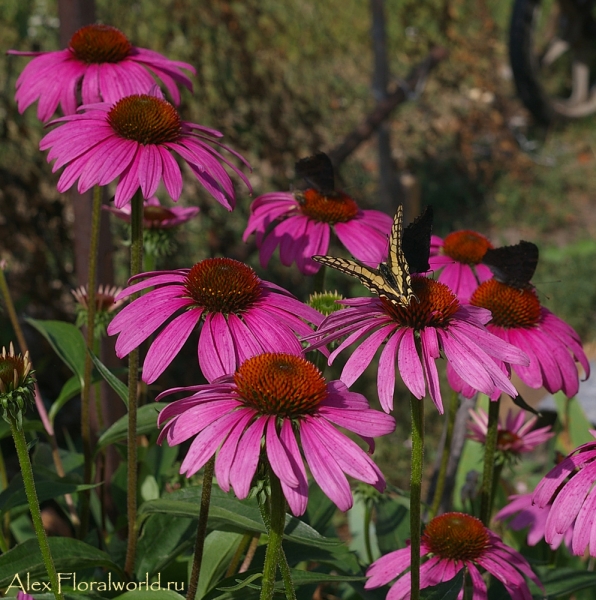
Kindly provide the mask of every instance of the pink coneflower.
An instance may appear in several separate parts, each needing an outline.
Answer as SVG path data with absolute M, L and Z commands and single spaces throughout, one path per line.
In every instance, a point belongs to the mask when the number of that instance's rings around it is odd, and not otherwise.
M 386 258 L 388 237 L 392 226 L 392 217 L 375 210 L 361 210 L 353 199 L 341 192 L 334 192 L 330 195 L 324 195 L 314 189 L 308 189 L 301 193 L 277 192 L 265 194 L 255 199 L 251 206 L 251 214 L 243 236 L 244 242 L 254 232 L 262 266 L 266 267 L 275 249 L 280 246 L 280 259 L 283 265 L 289 266 L 295 261 L 302 274 L 311 275 L 319 271 L 321 265 L 311 260 L 312 255 L 328 254 L 331 228 L 345 247 L 354 257 L 364 263 L 375 267 Z
M 452 512 L 435 517 L 427 525 L 422 536 L 420 554 L 425 560 L 420 567 L 420 587 L 423 589 L 454 578 L 462 569 L 466 569 L 472 589 L 472 599 L 487 599 L 487 588 L 478 566 L 485 570 L 501 582 L 513 600 L 531 600 L 531 595 L 524 576 L 542 588 L 541 583 L 531 569 L 529 564 L 523 556 L 508 546 L 494 533 L 485 527 L 479 519 L 462 513 Z M 387 600 L 402 600 L 410 597 L 411 588 L 410 573 L 411 548 L 407 547 L 383 556 L 372 564 L 366 573 L 370 578 L 365 585 L 365 589 L 380 587 L 397 578 L 387 595 Z
M 538 417 L 533 416 L 524 422 L 525 416 L 523 411 L 514 412 L 509 410 L 504 420 L 500 421 L 498 425 L 497 444 L 497 451 L 503 460 L 518 458 L 521 454 L 531 452 L 539 445 L 547 441 L 555 435 L 550 426 L 533 429 Z M 470 410 L 469 413 L 473 421 L 468 423 L 468 438 L 476 441 L 485 444 L 488 426 L 488 414 L 480 408 L 478 411 Z
M 162 205 L 156 196 L 152 196 L 144 201 L 143 210 L 143 226 L 144 230 L 151 229 L 168 229 L 176 227 L 187 222 L 196 216 L 200 211 L 200 207 L 174 207 L 168 208 Z M 123 221 L 130 223 L 131 217 L 131 206 L 128 204 L 120 208 L 108 206 L 101 207 L 110 212 Z
M 462 230 L 447 235 L 444 240 L 433 235 L 431 239 L 431 254 L 429 263 L 432 270 L 443 269 L 437 280 L 449 286 L 461 302 L 467 302 L 479 283 L 492 278 L 492 272 L 487 266 L 480 264 L 486 250 L 493 247 L 487 238 L 476 232 L 468 230 Z
M 74 114 L 80 104 L 93 104 L 101 102 L 115 103 L 124 96 L 146 92 L 155 82 L 153 74 L 165 84 L 175 104 L 181 103 L 177 84 L 185 86 L 192 91 L 192 83 L 181 69 L 196 73 L 194 67 L 187 63 L 170 60 L 158 53 L 150 50 L 134 47 L 122 32 L 113 27 L 102 25 L 89 25 L 78 30 L 71 38 L 68 49 L 51 52 L 22 52 L 10 50 L 10 54 L 36 57 L 25 68 L 16 83 L 17 91 L 16 96 L 19 112 L 23 113 L 28 106 L 39 100 L 37 115 L 40 120 L 45 121 L 53 115 L 60 103 L 64 115 Z
M 170 152 L 179 154 L 208 192 L 228 210 L 232 210 L 235 199 L 233 183 L 220 161 L 228 165 L 250 187 L 248 180 L 241 171 L 210 146 L 207 142 L 221 146 L 249 166 L 241 155 L 216 141 L 222 134 L 215 130 L 182 120 L 173 105 L 166 101 L 158 88 L 154 87 L 149 94 L 127 96 L 114 103 L 106 102 L 82 106 L 79 114 L 59 118 L 52 123 L 63 123 L 44 137 L 40 143 L 40 150 L 50 149 L 47 162 L 56 159 L 53 172 L 66 165 L 57 186 L 59 192 L 69 189 L 78 178 L 78 191 L 82 193 L 95 185 L 105 186 L 119 177 L 115 195 L 115 206 L 120 208 L 127 204 L 140 187 L 144 198 L 153 197 L 162 179 L 167 191 L 174 200 L 178 199 L 182 190 L 182 178 L 180 168 Z
M 568 398 L 574 396 L 579 388 L 578 371 L 574 361 L 580 362 L 587 378 L 590 372 L 589 362 L 583 351 L 578 334 L 567 324 L 541 305 L 534 288 L 519 289 L 494 280 L 482 282 L 470 299 L 472 305 L 489 309 L 492 314 L 492 319 L 487 327 L 491 333 L 521 349 L 527 354 L 530 360 L 529 364 L 516 364 L 512 367 L 522 381 L 532 388 L 544 387 L 551 393 L 562 390 Z
M 150 287 L 156 288 L 139 298 L 123 309 L 108 327 L 108 335 L 120 334 L 116 343 L 116 352 L 119 357 L 126 356 L 172 317 L 177 314 L 165 327 L 152 343 L 146 357 L 143 369 L 143 381 L 153 383 L 175 357 L 197 324 L 204 318 L 198 344 L 198 360 L 204 375 L 209 381 L 234 372 L 244 360 L 262 352 L 277 351 L 299 353 L 302 348 L 296 336 L 309 334 L 313 331 L 303 320 L 319 325 L 324 317 L 275 284 L 260 280 L 249 266 L 229 258 L 213 258 L 201 261 L 189 269 L 142 274 L 134 278 L 145 277 L 144 281 L 133 284 L 122 292 L 120 299 Z
M 307 507 L 308 484 L 302 453 L 314 478 L 328 497 L 343 511 L 351 508 L 353 500 L 346 474 L 372 485 L 380 491 L 385 489 L 384 478 L 372 460 L 358 445 L 336 429 L 337 424 L 355 433 L 371 445 L 372 438 L 390 433 L 396 428 L 393 418 L 370 408 L 365 396 L 352 392 L 340 381 L 326 382 L 319 370 L 302 356 L 280 353 L 265 353 L 246 360 L 233 375 L 221 378 L 211 384 L 185 388 L 193 395 L 172 403 L 162 410 L 158 419 L 159 426 L 165 424 L 158 441 L 166 440 L 170 446 L 177 445 L 196 435 L 181 466 L 181 472 L 191 477 L 219 450 L 215 464 L 215 473 L 219 486 L 227 492 L 232 487 L 237 498 L 247 497 L 261 456 L 266 457 L 273 471 L 280 479 L 283 492 L 294 515 L 302 515 Z M 162 393 L 158 398 L 185 390 L 179 388 Z
M 572 552 L 577 555 L 582 555 L 588 547 L 591 556 L 596 556 L 596 487 L 592 487 L 596 481 L 596 442 L 592 441 L 578 447 L 543 478 L 537 486 L 531 499 L 539 508 L 552 504 L 546 523 L 545 541 L 551 545 L 573 525 Z M 596 438 L 596 431 L 590 430 L 591 434 Z
M 106 329 L 110 322 L 114 317 L 116 312 L 124 303 L 124 299 L 116 300 L 116 298 L 122 291 L 122 287 L 100 285 L 95 294 L 95 320 L 96 336 L 105 335 Z M 81 327 L 87 325 L 88 307 L 88 290 L 87 286 L 81 286 L 71 291 L 77 303 L 76 309 L 77 315 L 76 326 Z
M 490 396 L 497 389 L 517 396 L 515 388 L 491 357 L 502 361 L 528 364 L 524 353 L 489 333 L 483 325 L 490 320 L 490 313 L 483 309 L 461 305 L 446 285 L 421 276 L 412 276 L 412 286 L 418 300 L 413 299 L 407 307 L 395 305 L 383 298 L 358 298 L 341 302 L 349 307 L 327 317 L 315 335 L 315 348 L 344 336 L 349 335 L 330 355 L 330 364 L 341 350 L 367 337 L 352 354 L 344 367 L 341 379 L 349 386 L 362 374 L 383 342 L 387 342 L 380 356 L 378 370 L 378 390 L 382 408 L 388 412 L 393 408 L 396 363 L 405 384 L 416 398 L 425 397 L 427 384 L 430 396 L 441 413 L 443 409 L 438 373 L 435 361 L 443 354 L 463 380 L 476 389 Z M 417 350 L 418 343 L 422 353 L 422 363 Z
M 542 508 L 532 503 L 532 493 L 519 495 L 513 495 L 509 497 L 510 502 L 493 517 L 497 521 L 505 521 L 513 517 L 508 523 L 508 527 L 515 531 L 519 531 L 528 527 L 527 544 L 533 547 L 545 537 L 547 519 L 552 505 L 548 504 Z M 568 548 L 571 549 L 571 545 L 573 530 L 572 524 L 563 534 L 556 534 L 551 539 L 549 544 L 552 549 L 557 549 L 563 540 Z

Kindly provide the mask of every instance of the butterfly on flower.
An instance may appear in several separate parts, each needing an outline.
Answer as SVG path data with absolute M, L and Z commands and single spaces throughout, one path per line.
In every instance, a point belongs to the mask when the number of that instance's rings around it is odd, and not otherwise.
M 497 248 L 487 250 L 481 262 L 488 266 L 491 270 L 495 279 L 500 282 L 518 289 L 532 289 L 533 287 L 530 280 L 534 274 L 537 265 L 539 254 L 538 247 L 531 242 L 525 241 L 520 241 L 519 244 Z
M 358 278 L 364 286 L 374 293 L 398 306 L 408 306 L 413 298 L 419 301 L 413 290 L 410 273 L 423 273 L 429 270 L 430 243 L 433 217 L 432 207 L 428 206 L 422 214 L 403 230 L 403 206 L 400 204 L 395 215 L 389 240 L 389 248 L 387 262 L 381 263 L 377 269 L 366 266 L 353 260 L 330 256 L 312 256 L 313 260 Z

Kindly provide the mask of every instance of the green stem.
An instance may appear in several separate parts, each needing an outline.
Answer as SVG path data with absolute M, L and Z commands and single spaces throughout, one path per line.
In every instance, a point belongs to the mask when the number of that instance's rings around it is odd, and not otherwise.
M 421 524 L 421 492 L 424 451 L 424 402 L 411 395 L 412 435 L 411 487 L 410 492 L 410 529 L 411 551 L 411 600 L 420 600 L 420 562 Z
M 0 549 L 3 553 L 7 552 L 9 548 L 10 522 L 10 511 L 6 511 L 2 520 L 0 540 Z M 6 490 L 8 486 L 8 481 L 5 462 L 2 451 L 0 447 L 0 484 L 2 487 L 2 491 Z
M 61 592 L 58 577 L 45 531 L 43 527 L 38 499 L 34 483 L 33 471 L 28 453 L 27 444 L 23 430 L 19 428 L 14 417 L 9 414 L 8 416 L 10 423 L 11 431 L 15 444 L 26 494 L 36 535 L 42 556 L 50 581 L 51 588 L 56 600 L 63 600 L 63 596 Z
M 88 350 L 85 355 L 83 382 L 81 398 L 81 436 L 83 449 L 84 463 L 83 483 L 88 486 L 91 482 L 93 462 L 91 432 L 90 403 L 92 384 L 92 360 L 91 353 L 94 349 L 97 275 L 97 259 L 101 218 L 101 186 L 95 185 L 93 193 L 93 198 L 87 285 L 87 324 L 86 341 Z M 81 539 L 85 538 L 88 528 L 89 522 L 90 490 L 86 490 L 81 493 L 81 518 L 80 535 Z
M 373 558 L 372 551 L 370 535 L 370 526 L 372 518 L 372 502 L 366 500 L 365 504 L 364 527 L 364 536 L 365 548 L 369 564 L 373 563 Z
M 437 478 L 430 514 L 431 519 L 437 515 L 442 499 L 446 481 L 447 472 L 451 450 L 452 439 L 459 401 L 459 396 L 457 392 L 453 391 L 451 396 L 451 400 L 448 409 L 444 445 L 442 451 L 441 461 Z
M 500 398 L 495 401 L 489 401 L 488 422 L 485 446 L 484 464 L 482 485 L 480 493 L 481 499 L 481 506 L 480 517 L 484 525 L 488 527 L 491 515 L 494 495 L 494 474 L 497 445 Z
M 326 266 L 322 265 L 320 269 L 313 277 L 313 283 L 314 281 L 313 289 L 313 293 L 321 293 L 325 290 L 325 286 Z
M 207 526 L 215 462 L 215 455 L 205 464 L 202 487 L 201 503 L 194 550 L 194 555 L 192 568 L 187 595 L 187 600 L 194 600 L 196 593 L 201 569 Z
M 271 490 L 270 505 L 270 517 L 269 538 L 264 562 L 262 584 L 260 600 L 272 600 L 276 578 L 276 573 L 280 558 L 284 528 L 285 528 L 285 499 L 282 492 L 279 480 L 270 468 L 270 478 L 269 476 Z
M 130 578 L 134 568 L 136 554 L 137 536 L 136 526 L 137 508 L 137 437 L 136 433 L 137 427 L 137 398 L 139 359 L 139 352 L 138 348 L 129 353 L 128 390 L 128 437 L 127 441 L 128 453 L 127 476 L 127 516 L 129 531 L 125 564 L 125 572 Z M 131 277 L 140 273 L 142 264 L 143 244 L 143 197 L 139 190 L 131 200 L 131 254 L 130 267 Z M 130 297 L 131 302 L 138 298 L 140 294 L 135 294 Z

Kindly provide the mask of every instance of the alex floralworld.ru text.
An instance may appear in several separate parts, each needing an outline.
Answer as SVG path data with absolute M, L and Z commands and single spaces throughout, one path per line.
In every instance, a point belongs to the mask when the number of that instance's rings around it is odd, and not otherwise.
M 112 591 L 125 591 L 146 590 L 157 591 L 161 589 L 166 589 L 178 592 L 184 591 L 184 582 L 167 582 L 162 587 L 161 578 L 161 574 L 157 574 L 157 580 L 150 583 L 148 572 L 144 581 L 136 582 L 132 582 L 112 581 L 112 576 L 109 572 L 107 581 L 77 581 L 76 573 L 58 573 L 59 590 L 57 591 L 61 594 L 63 586 L 74 591 L 82 592 L 91 591 L 103 592 Z M 15 574 L 11 583 L 7 589 L 15 588 L 27 593 L 52 592 L 50 583 L 35 580 L 31 580 L 29 573 L 23 575 Z

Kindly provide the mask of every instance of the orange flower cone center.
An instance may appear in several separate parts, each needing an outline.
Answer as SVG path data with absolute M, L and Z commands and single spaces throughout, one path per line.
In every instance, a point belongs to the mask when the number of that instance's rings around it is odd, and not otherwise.
M 531 327 L 537 324 L 541 316 L 541 307 L 538 297 L 533 289 L 518 289 L 492 279 L 482 283 L 475 291 L 470 300 L 470 304 L 489 309 L 492 314 L 491 324 L 505 328 L 512 328 Z
M 150 227 L 154 223 L 158 225 L 163 221 L 175 218 L 175 214 L 170 210 L 162 206 L 152 205 L 144 206 L 143 215 L 144 220 L 150 223 Z
M 444 240 L 443 253 L 460 263 L 471 265 L 479 264 L 484 256 L 486 250 L 493 247 L 487 238 L 476 232 L 468 230 L 464 230 L 450 233 Z
M 247 359 L 233 376 L 240 396 L 246 405 L 255 409 L 260 413 L 290 418 L 313 413 L 328 394 L 325 381 L 320 371 L 311 363 L 302 357 L 284 353 L 266 353 Z
M 303 214 L 314 220 L 331 224 L 350 221 L 358 215 L 359 209 L 355 201 L 347 195 L 341 192 L 335 192 L 331 195 L 324 195 L 313 189 L 309 189 L 297 195 L 300 205 L 300 209 Z
M 488 531 L 479 519 L 465 514 L 453 512 L 444 514 L 431 520 L 426 527 L 422 536 L 422 540 L 429 548 L 432 553 L 444 559 L 467 561 L 472 561 L 479 558 L 488 547 L 489 539 Z
M 395 305 L 385 298 L 380 298 L 388 313 L 398 322 L 404 326 L 417 330 L 427 327 L 445 328 L 459 307 L 459 302 L 448 286 L 437 281 L 421 276 L 412 276 L 411 280 L 413 290 L 419 301 L 413 298 L 408 306 Z
M 123 138 L 138 142 L 144 145 L 153 144 L 162 144 L 175 141 L 179 138 L 181 130 L 181 121 L 177 110 L 168 102 L 160 98 L 144 94 L 127 96 L 118 101 L 110 110 L 108 114 L 108 121 L 115 132 Z
M 204 260 L 194 265 L 187 276 L 186 287 L 191 297 L 196 301 L 197 305 L 203 307 L 210 312 L 219 312 L 225 314 L 242 312 L 250 307 L 261 296 L 261 288 L 260 281 L 255 272 L 248 266 L 236 260 L 225 258 L 215 258 Z
M 70 49 L 79 60 L 88 64 L 117 63 L 125 59 L 130 53 L 132 45 L 123 33 L 113 27 L 105 25 L 89 25 L 78 30 L 72 37 L 69 44 Z

